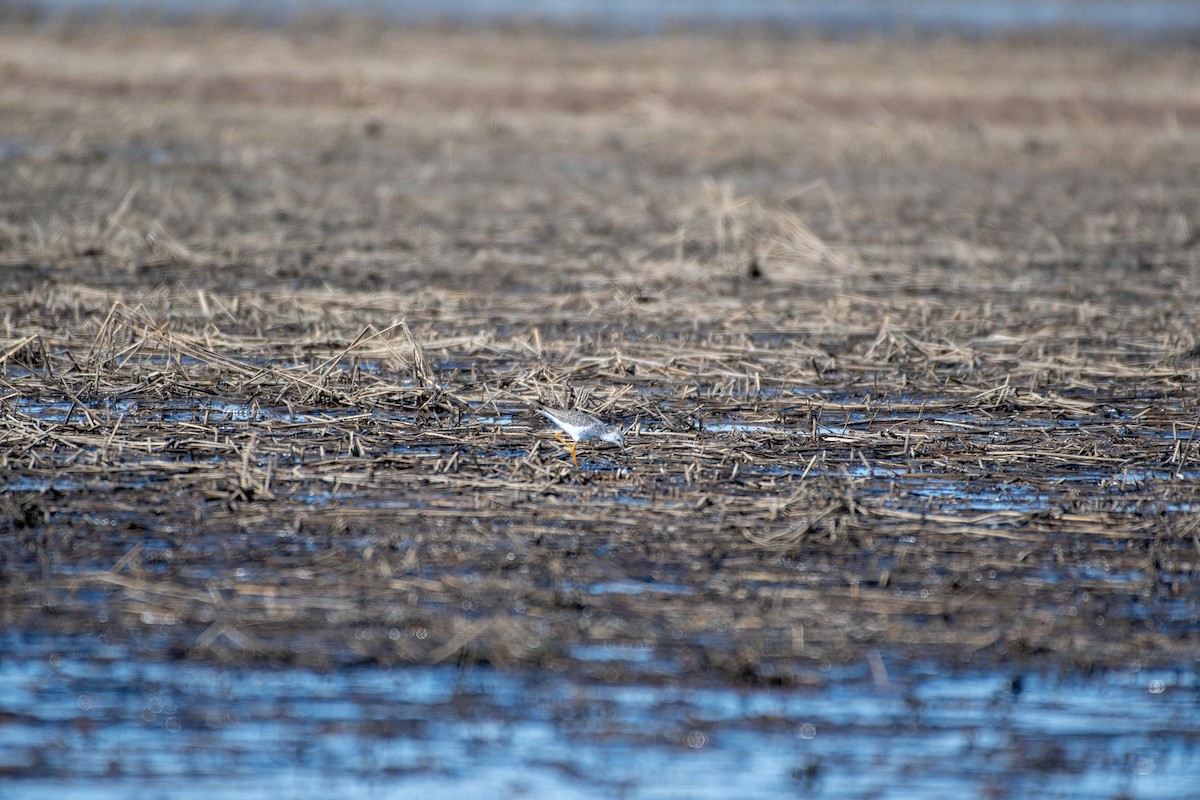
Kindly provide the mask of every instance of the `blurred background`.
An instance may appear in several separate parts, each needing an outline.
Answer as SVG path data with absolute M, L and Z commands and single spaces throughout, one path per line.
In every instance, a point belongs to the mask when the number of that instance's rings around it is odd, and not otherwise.
M 242 18 L 272 24 L 291 22 L 308 16 L 353 13 L 404 22 L 452 21 L 465 24 L 534 23 L 587 27 L 602 32 L 656 33 L 679 27 L 708 28 L 767 27 L 777 30 L 807 30 L 830 35 L 955 33 L 974 36 L 1068 28 L 1121 36 L 1195 38 L 1200 31 L 1200 5 L 1189 0 L 981 0 L 965 3 L 942 0 L 842 0 L 614 0 L 377 0 L 215 0 L 209 3 L 192 0 L 3 0 L 0 7 L 9 13 L 46 18 L 63 15 L 118 14 L 136 18 L 174 18 L 236 14 Z

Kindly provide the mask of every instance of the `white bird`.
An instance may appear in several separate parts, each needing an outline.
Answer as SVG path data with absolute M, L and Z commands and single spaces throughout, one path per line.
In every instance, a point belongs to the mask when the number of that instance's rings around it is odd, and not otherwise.
M 538 411 L 562 430 L 555 432 L 555 436 L 570 452 L 574 465 L 578 468 L 576 450 L 578 442 L 597 440 L 610 442 L 624 448 L 626 444 L 624 435 L 618 428 L 608 425 L 596 417 L 581 411 L 540 407 Z M 563 438 L 562 431 L 572 438 L 570 442 Z

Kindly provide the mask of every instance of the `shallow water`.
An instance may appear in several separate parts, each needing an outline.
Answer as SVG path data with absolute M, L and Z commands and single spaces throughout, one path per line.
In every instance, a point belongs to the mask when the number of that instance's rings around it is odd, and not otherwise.
M 140 10 L 154 6 L 159 14 L 181 16 L 203 8 L 209 13 L 239 12 L 262 22 L 280 24 L 312 12 L 359 9 L 398 21 L 445 19 L 471 24 L 491 24 L 519 19 L 571 25 L 582 24 L 600 31 L 660 32 L 680 24 L 709 27 L 770 26 L 774 29 L 802 28 L 837 35 L 871 32 L 876 34 L 953 32 L 978 36 L 1015 30 L 1044 30 L 1065 27 L 1085 27 L 1124 37 L 1194 35 L 1200 31 L 1200 8 L 1186 0 L 1140 0 L 1132 3 L 1121 0 L 1044 0 L 1017 2 L 1006 0 L 960 3 L 949 0 L 911 0 L 902 4 L 880 0 L 844 0 L 836 4 L 815 0 L 626 0 L 614 3 L 597 0 L 421 0 L 310 0 L 299 5 L 281 0 L 222 0 L 203 4 L 182 0 L 149 4 L 141 0 L 44 0 L 40 5 L 45 13 L 118 8 L 135 17 Z
M 867 666 L 814 670 L 812 687 L 782 690 L 583 683 L 556 672 L 499 672 L 485 668 L 357 668 L 331 672 L 147 661 L 91 636 L 49 638 L 10 632 L 0 637 L 0 769 L 6 776 L 6 798 L 482 796 L 540 798 L 585 797 L 965 797 L 1180 798 L 1200 782 L 1200 678 L 1195 671 L 1117 671 L 1090 675 L 1017 675 L 964 669 L 947 675 L 931 664 L 894 662 L 877 654 Z M 613 652 L 608 657 L 639 657 L 637 652 Z

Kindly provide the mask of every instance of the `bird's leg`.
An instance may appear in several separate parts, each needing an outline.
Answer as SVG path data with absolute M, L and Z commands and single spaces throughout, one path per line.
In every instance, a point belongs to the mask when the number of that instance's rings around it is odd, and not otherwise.
M 555 431 L 555 437 L 569 452 L 576 469 L 579 466 L 576 455 L 576 451 L 577 443 L 573 441 L 566 439 L 563 435 L 561 431 Z

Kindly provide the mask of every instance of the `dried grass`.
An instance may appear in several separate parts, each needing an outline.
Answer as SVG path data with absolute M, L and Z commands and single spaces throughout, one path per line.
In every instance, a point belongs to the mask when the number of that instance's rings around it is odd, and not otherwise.
M 849 45 L 816 43 L 770 67 L 747 57 L 744 43 L 678 38 L 664 49 L 567 41 L 488 38 L 487 68 L 445 58 L 481 46 L 470 34 L 442 32 L 437 48 L 398 31 L 361 56 L 353 32 L 312 34 L 293 61 L 278 33 L 231 31 L 209 38 L 145 29 L 119 47 L 95 31 L 74 44 L 105 74 L 130 70 L 131 93 L 104 79 L 82 85 L 63 42 L 42 32 L 7 50 L 12 79 L 0 109 L 36 147 L 10 157 L 0 240 L 5 315 L 0 323 L 0 571 L 5 625 L 101 629 L 130 639 L 161 630 L 174 654 L 327 663 L 481 661 L 588 671 L 605 678 L 704 675 L 763 682 L 805 681 L 810 667 L 887 647 L 910 655 L 1083 664 L 1181 663 L 1194 653 L 1197 443 L 1195 184 L 1176 166 L 1200 161 L 1194 136 L 1158 168 L 1127 141 L 1154 126 L 1137 115 L 1039 117 L 1016 75 L 986 104 L 961 111 L 953 81 L 937 84 L 905 45 L 858 44 L 868 64 L 837 60 Z M 537 402 L 584 407 L 632 429 L 626 451 L 583 444 L 577 472 L 532 409 Z M 1039 91 L 1108 109 L 1134 107 L 1138 93 L 1108 73 L 1096 77 L 1115 97 L 1098 104 L 1067 52 L 1021 52 L 1050 76 Z M 1173 107 L 1182 127 L 1195 103 L 1175 80 L 1194 54 L 1148 54 L 1131 68 L 1160 76 L 1140 102 Z M 189 59 L 248 43 L 230 74 L 147 69 L 164 47 Z M 779 93 L 781 80 L 827 61 L 851 71 L 840 88 Z M 991 77 L 998 46 L 944 45 L 939 57 Z M 650 645 L 654 661 L 593 661 L 579 651 L 583 644 Z M 54 115 L 85 93 L 96 114 L 76 130 Z M 549 51 L 582 62 L 568 77 L 532 55 Z M 139 136 L 164 150 L 163 159 L 123 149 Z M 919 93 L 930 118 L 906 112 L 906 93 Z M 737 100 L 745 86 L 761 86 L 762 105 Z M 352 98 L 342 94 L 341 74 L 356 74 Z M 869 78 L 882 62 L 899 78 Z M 1018 142 L 1053 140 L 1050 153 Z

